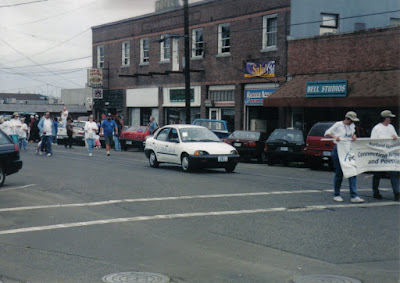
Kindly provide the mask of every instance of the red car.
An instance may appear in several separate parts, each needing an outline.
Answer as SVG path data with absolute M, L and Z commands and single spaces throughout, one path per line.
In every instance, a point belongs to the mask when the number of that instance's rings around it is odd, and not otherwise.
M 267 138 L 265 133 L 250 131 L 238 130 L 233 132 L 233 133 L 222 141 L 229 144 L 236 148 L 242 160 L 247 161 L 251 159 L 256 159 L 260 163 L 265 163 L 265 148 L 266 144 L 265 142 Z
M 126 151 L 129 148 L 138 148 L 143 149 L 144 147 L 144 142 L 146 139 L 146 137 L 150 135 L 148 126 L 133 126 L 121 132 L 120 137 L 121 148 Z

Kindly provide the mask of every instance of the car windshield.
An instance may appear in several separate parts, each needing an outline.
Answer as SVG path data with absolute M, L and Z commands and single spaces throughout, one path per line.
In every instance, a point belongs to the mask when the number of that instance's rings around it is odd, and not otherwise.
M 243 139 L 254 140 L 259 140 L 260 136 L 260 133 L 256 132 L 246 131 L 235 131 L 228 137 L 231 138 Z
M 183 142 L 221 142 L 219 138 L 212 132 L 206 128 L 199 128 L 195 127 L 197 128 L 183 128 L 179 130 L 182 141 Z
M 215 121 L 207 121 L 197 120 L 195 123 L 195 125 L 197 125 L 205 127 L 211 130 L 215 130 L 220 131 L 226 130 L 225 126 L 223 122 Z
M 84 127 L 85 126 L 85 122 L 74 122 L 74 127 Z
M 303 142 L 303 139 L 301 131 L 295 130 L 281 129 L 277 129 L 271 134 L 267 141 L 271 142 L 272 141 L 282 140 L 290 142 Z

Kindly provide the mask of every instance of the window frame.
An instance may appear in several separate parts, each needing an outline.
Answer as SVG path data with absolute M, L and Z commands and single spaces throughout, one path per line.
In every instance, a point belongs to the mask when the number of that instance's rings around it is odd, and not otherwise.
M 262 51 L 275 51 L 279 48 L 277 48 L 278 40 L 278 14 L 269 14 L 271 15 L 267 15 L 263 16 L 262 43 Z M 275 20 L 275 30 L 268 31 L 268 21 L 272 19 Z M 270 34 L 274 34 L 274 44 L 268 45 L 270 44 L 269 35 L 272 35 Z
M 130 41 L 123 41 L 122 44 L 122 66 L 125 67 L 130 66 Z
M 169 34 L 163 34 L 162 36 L 161 34 L 160 51 L 160 61 L 162 62 L 169 63 L 171 60 L 171 38 Z M 168 57 L 165 56 L 168 55 Z
M 221 56 L 229 56 L 231 53 L 231 38 L 230 33 L 231 35 L 230 23 L 224 23 L 218 25 L 218 55 Z M 229 27 L 229 36 L 225 38 L 221 37 L 223 36 L 222 29 L 225 27 Z M 224 51 L 223 53 L 223 49 L 228 49 L 228 51 Z M 230 44 L 226 45 L 226 41 L 230 42 L 228 43 Z
M 192 58 L 199 59 L 204 58 L 204 32 L 203 28 L 197 28 L 192 30 Z M 201 30 L 201 36 L 202 40 L 200 41 L 198 41 L 197 31 L 198 32 L 200 32 Z M 200 50 L 201 54 L 202 55 L 197 55 L 198 50 Z M 201 47 L 199 47 L 199 44 L 201 44 Z
M 104 45 L 100 45 L 98 46 L 97 47 L 97 68 L 104 68 L 105 63 L 104 58 Z
M 333 13 L 329 13 L 321 12 L 321 21 L 320 28 L 325 28 L 338 29 L 339 25 L 339 14 Z M 323 17 L 325 16 L 333 16 L 334 18 L 335 19 L 331 19 L 326 21 L 324 21 Z M 327 22 L 328 21 L 335 21 L 335 23 L 336 24 L 332 25 L 323 24 Z
M 145 65 L 149 64 L 149 40 L 146 36 L 146 38 L 141 38 L 140 41 L 140 63 L 141 65 Z M 147 49 L 145 49 L 145 44 L 144 46 L 145 41 L 147 44 Z M 147 52 L 147 57 L 145 53 L 145 52 Z

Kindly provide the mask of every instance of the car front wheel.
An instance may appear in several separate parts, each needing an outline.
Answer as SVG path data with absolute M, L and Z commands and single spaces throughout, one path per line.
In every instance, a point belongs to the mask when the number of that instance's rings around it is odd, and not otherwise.
M 3 185 L 5 181 L 5 172 L 2 166 L 0 164 L 0 187 L 3 186 Z
M 225 168 L 226 172 L 231 173 L 235 170 L 237 164 L 233 162 L 229 163 Z
M 192 169 L 190 164 L 189 157 L 186 153 L 184 156 L 183 154 L 181 161 L 181 165 L 183 172 L 188 172 Z
M 152 151 L 149 156 L 149 163 L 151 167 L 156 168 L 159 166 L 159 161 L 158 163 L 157 158 L 154 152 Z

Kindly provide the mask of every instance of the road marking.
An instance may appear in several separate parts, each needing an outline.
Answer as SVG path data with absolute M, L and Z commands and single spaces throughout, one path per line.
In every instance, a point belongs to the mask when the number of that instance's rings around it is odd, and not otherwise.
M 0 192 L 12 190 L 15 190 L 29 187 L 36 186 L 36 184 L 28 184 L 30 185 L 26 185 L 17 187 L 8 188 L 4 189 L 0 189 Z
M 80 222 L 59 224 L 44 226 L 40 226 L 6 230 L 0 231 L 0 235 L 14 234 L 59 229 L 80 227 L 118 223 L 135 222 L 143 221 L 188 218 L 196 217 L 219 216 L 239 215 L 275 212 L 302 212 L 318 210 L 341 208 L 360 208 L 386 206 L 400 205 L 400 202 L 379 202 L 381 203 L 356 204 L 326 205 L 309 206 L 298 208 L 285 208 L 285 207 L 261 209 L 246 210 L 226 211 L 199 212 L 197 213 L 185 213 L 149 216 L 142 216 L 123 218 L 119 218 Z

